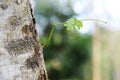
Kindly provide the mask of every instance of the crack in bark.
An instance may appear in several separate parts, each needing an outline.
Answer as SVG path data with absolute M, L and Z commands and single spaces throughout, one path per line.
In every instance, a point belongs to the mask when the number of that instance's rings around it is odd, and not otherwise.
M 30 61 L 35 63 L 31 65 L 33 66 L 31 66 L 32 68 L 35 67 L 39 67 L 41 72 L 42 69 L 42 72 L 45 72 L 43 73 L 40 72 L 38 76 L 38 79 L 36 80 L 48 80 L 48 78 L 47 74 L 45 70 L 45 67 L 43 66 L 44 64 L 44 60 L 42 56 L 42 52 L 41 54 L 40 49 L 41 48 L 39 44 L 39 41 L 37 39 L 37 35 L 38 37 L 37 32 L 35 28 L 35 26 L 36 22 L 34 17 L 32 8 L 30 3 L 29 3 L 32 17 L 32 22 L 30 30 L 32 32 L 32 36 L 34 47 L 34 54 L 35 52 L 33 59 L 34 57 L 33 61 L 31 58 L 32 61 Z M 42 65 L 39 65 L 40 64 Z
M 35 57 L 35 56 L 32 57 L 27 59 L 25 63 L 25 64 L 28 69 L 32 68 L 33 72 L 34 70 L 34 69 L 39 67 L 39 64 Z

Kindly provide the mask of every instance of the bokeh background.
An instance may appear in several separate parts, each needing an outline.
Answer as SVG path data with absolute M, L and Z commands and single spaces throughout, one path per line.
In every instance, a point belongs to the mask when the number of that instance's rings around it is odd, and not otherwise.
M 69 19 L 74 17 L 78 19 L 96 19 L 100 20 L 105 21 L 108 23 L 106 24 L 95 21 L 83 21 L 83 28 L 79 30 L 75 31 L 66 31 L 66 28 L 62 26 L 64 25 L 57 26 L 56 25 L 55 30 L 49 45 L 48 46 L 44 48 L 44 56 L 47 70 L 49 77 L 50 80 L 120 80 L 120 36 L 119 38 L 120 32 L 120 9 L 119 11 L 120 5 L 120 1 L 118 0 L 35 0 L 31 3 L 33 3 L 34 11 L 34 15 L 36 19 L 37 23 L 37 30 L 39 34 L 41 44 L 44 45 L 47 41 L 51 28 L 51 22 L 58 23 L 64 22 Z

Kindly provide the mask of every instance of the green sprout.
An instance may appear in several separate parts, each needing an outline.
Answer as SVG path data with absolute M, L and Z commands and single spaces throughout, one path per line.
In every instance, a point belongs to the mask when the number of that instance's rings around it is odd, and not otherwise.
M 62 25 L 67 28 L 68 31 L 72 30 L 77 31 L 78 28 L 80 30 L 83 26 L 83 21 L 96 21 L 101 22 L 106 24 L 106 22 L 101 20 L 93 19 L 83 19 L 79 20 L 75 18 L 70 18 L 72 19 L 68 19 L 66 22 L 54 24 L 56 23 L 52 22 L 52 28 L 50 32 L 50 34 L 48 38 L 47 42 L 45 46 L 48 46 L 52 37 L 52 36 L 54 32 L 55 26 L 60 25 Z

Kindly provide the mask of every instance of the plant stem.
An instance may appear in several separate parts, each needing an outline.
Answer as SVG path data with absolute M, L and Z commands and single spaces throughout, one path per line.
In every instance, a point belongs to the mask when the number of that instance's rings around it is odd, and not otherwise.
M 48 38 L 47 42 L 45 46 L 48 46 L 51 39 L 54 32 L 55 26 L 56 25 L 52 24 L 52 30 L 51 28 L 50 34 Z
M 101 22 L 107 24 L 107 22 L 101 20 L 95 19 L 82 19 L 79 21 L 96 21 Z

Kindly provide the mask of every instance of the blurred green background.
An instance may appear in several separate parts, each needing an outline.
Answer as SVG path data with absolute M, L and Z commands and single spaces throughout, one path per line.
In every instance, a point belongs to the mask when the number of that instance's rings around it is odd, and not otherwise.
M 81 34 L 77 31 L 66 31 L 66 28 L 61 25 L 62 26 L 57 26 L 56 25 L 55 30 L 49 45 L 45 48 L 44 49 L 44 57 L 48 74 L 50 80 L 90 80 L 91 76 L 91 39 L 91 35 L 87 34 Z M 72 17 L 76 15 L 71 6 L 73 5 L 68 1 L 63 4 L 64 5 L 58 4 L 57 5 L 58 1 L 56 0 L 48 0 L 50 1 L 44 0 L 37 0 L 37 5 L 35 9 L 35 16 L 37 20 L 37 24 L 39 25 L 38 29 L 41 29 L 40 34 L 40 38 L 41 44 L 45 44 L 47 41 L 48 37 L 50 33 L 51 27 L 51 22 L 54 21 L 54 23 L 58 23 L 63 22 Z M 42 31 L 44 32 L 41 33 L 41 30 Z M 84 76 L 88 75 L 87 76 L 87 77 Z M 41 27 L 43 28 L 40 28 Z
M 37 30 L 39 34 L 40 38 L 40 42 L 44 45 L 47 41 L 51 28 L 51 24 L 52 22 L 57 23 L 65 22 L 67 20 L 74 17 L 78 19 L 86 19 L 84 18 L 91 19 L 91 18 L 106 21 L 107 21 L 107 24 L 102 23 L 93 21 L 87 21 L 83 23 L 83 28 L 79 30 L 75 31 L 66 31 L 66 28 L 61 25 L 55 27 L 55 30 L 49 45 L 48 46 L 44 48 L 43 53 L 44 51 L 44 57 L 47 70 L 49 76 L 49 80 L 120 80 L 120 48 L 119 50 L 120 46 L 119 42 L 120 40 L 119 34 L 120 36 L 120 14 L 120 10 L 118 10 L 120 6 L 119 4 L 119 0 L 33 0 L 34 8 L 34 15 L 36 19 L 37 23 Z
M 44 52 L 44 57 L 48 74 L 50 80 L 90 80 L 91 76 L 91 47 L 92 49 L 91 42 L 91 35 L 87 34 L 80 34 L 80 32 L 78 31 L 66 31 L 66 28 L 61 25 L 62 26 L 57 26 L 56 25 L 55 30 L 49 45 L 43 50 Z M 59 3 L 60 1 L 58 0 L 37 0 L 36 6 L 34 12 L 37 22 L 38 27 L 40 35 L 40 41 L 43 45 L 46 43 L 50 33 L 51 28 L 51 22 L 54 21 L 54 23 L 59 23 L 63 22 L 72 17 L 76 15 L 72 7 L 72 3 L 69 2 L 69 0 L 67 1 L 63 1 L 60 3 Z M 87 78 L 86 76 L 87 74 Z

